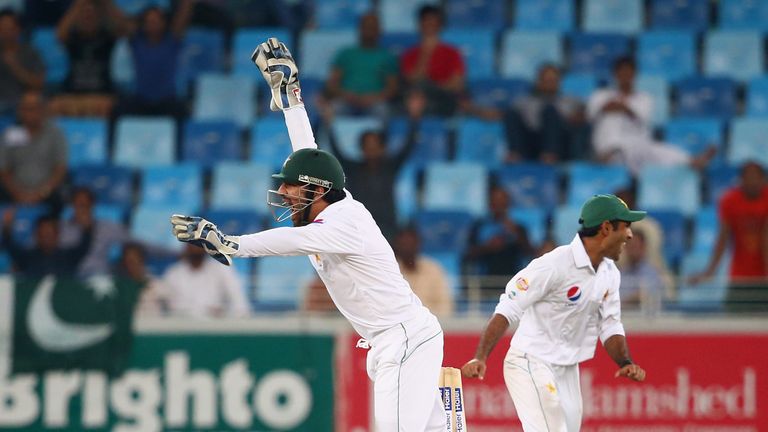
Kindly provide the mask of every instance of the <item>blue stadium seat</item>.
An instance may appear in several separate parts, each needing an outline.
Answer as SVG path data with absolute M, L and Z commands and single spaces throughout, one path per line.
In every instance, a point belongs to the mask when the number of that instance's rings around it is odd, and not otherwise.
M 473 222 L 473 218 L 471 214 L 465 212 L 445 211 L 427 211 L 426 210 L 418 213 L 415 219 L 415 224 L 420 235 L 421 239 L 421 248 L 424 253 L 443 252 L 463 252 L 466 248 Z
M 257 310 L 296 309 L 302 303 L 305 289 L 315 276 L 315 272 L 307 256 L 287 256 L 285 257 L 260 257 L 255 262 L 255 277 L 254 298 Z
M 736 83 L 728 78 L 715 78 L 693 77 L 682 80 L 674 86 L 677 93 L 677 108 L 676 115 L 682 117 L 709 117 L 729 120 L 736 112 Z
M 739 168 L 726 165 L 715 165 L 708 168 L 705 175 L 707 195 L 707 202 L 712 205 L 718 205 L 723 194 L 729 189 L 737 185 L 739 181 Z
M 176 165 L 151 167 L 143 170 L 141 186 L 141 205 L 148 207 L 177 206 L 190 206 L 194 208 L 200 208 L 202 203 L 202 171 L 197 165 L 178 164 Z
M 755 30 L 764 31 L 768 30 L 768 1 L 764 0 L 719 0 L 718 19 L 719 28 L 731 30 Z
M 698 174 L 687 166 L 659 166 L 647 165 L 641 171 L 638 178 L 638 207 L 650 211 L 672 211 L 679 212 L 686 216 L 691 216 L 697 211 L 701 203 L 700 190 L 700 182 Z
M 397 220 L 400 225 L 404 225 L 408 224 L 419 207 L 418 196 L 418 185 L 417 180 L 418 170 L 412 167 L 406 166 L 401 169 L 397 176 L 394 189 Z
M 544 210 L 537 208 L 522 208 L 512 207 L 509 213 L 511 219 L 525 228 L 528 236 L 529 241 L 533 247 L 537 247 L 542 244 L 546 237 L 547 231 L 547 215 Z
M 195 214 L 200 210 L 191 206 L 184 205 L 180 206 L 139 206 L 135 208 L 131 217 L 130 226 L 130 233 L 132 238 L 138 241 L 151 245 L 175 251 L 179 251 L 183 248 L 183 243 L 177 240 L 170 229 L 169 219 L 174 214 Z
M 681 213 L 674 211 L 653 211 L 648 214 L 658 222 L 663 233 L 662 253 L 667 264 L 674 268 L 678 266 L 681 259 L 684 254 L 687 247 L 686 234 L 686 217 Z
M 638 32 L 642 29 L 644 20 L 643 13 L 643 2 L 639 0 L 586 0 L 584 4 L 584 14 L 582 27 L 585 31 L 592 32 L 611 32 L 627 34 L 633 34 Z
M 575 10 L 574 3 L 570 0 L 518 0 L 516 3 L 514 25 L 515 29 L 520 30 L 539 30 L 565 32 L 575 29 Z
M 10 258 L 7 253 L 3 251 L 4 252 L 0 252 L 0 275 L 5 275 L 10 273 L 11 267 L 11 262 Z
M 112 204 L 126 206 L 131 206 L 133 198 L 133 173 L 131 169 L 117 166 L 87 166 L 77 167 L 72 170 L 73 185 L 87 187 L 95 194 L 97 202 L 101 204 Z
M 156 6 L 162 9 L 169 10 L 170 8 L 170 0 L 116 0 L 115 3 L 123 12 L 129 15 L 136 15 L 140 13 L 145 9 L 151 6 Z
M 23 205 L 15 207 L 16 212 L 11 231 L 11 235 L 14 240 L 25 247 L 32 247 L 35 242 L 35 237 L 34 233 L 37 220 L 49 212 L 49 208 L 44 205 Z
M 666 122 L 669 117 L 670 111 L 670 106 L 669 87 L 666 79 L 659 76 L 653 76 L 639 75 L 636 80 L 636 88 L 651 95 L 654 105 L 651 119 L 654 125 L 660 125 Z
M 224 233 L 232 235 L 239 235 L 259 232 L 265 228 L 264 223 L 266 216 L 264 212 L 260 212 L 249 210 L 217 210 L 214 209 L 204 212 L 203 217 L 212 222 Z
M 372 0 L 315 0 L 315 6 L 314 21 L 318 28 L 331 29 L 356 29 L 361 16 L 372 9 Z
M 121 38 L 116 42 L 111 55 L 111 78 L 115 85 L 122 91 L 126 93 L 133 93 L 135 86 L 135 69 L 131 49 L 127 38 Z
M 581 206 L 560 206 L 554 210 L 552 220 L 552 237 L 556 244 L 561 245 L 570 243 L 580 228 L 579 222 L 581 211 Z
M 340 116 L 335 118 L 332 127 L 338 146 L 344 157 L 358 160 L 362 158 L 362 153 L 359 144 L 360 136 L 365 132 L 371 130 L 382 131 L 383 127 L 381 120 L 371 117 L 346 117 Z
M 499 184 L 506 189 L 510 196 L 513 206 L 524 208 L 541 208 L 547 211 L 552 210 L 559 202 L 558 174 L 554 167 L 547 165 L 531 163 L 520 163 L 503 166 L 498 173 Z
M 218 74 L 203 74 L 197 79 L 193 111 L 193 118 L 197 120 L 232 120 L 242 128 L 250 126 L 255 114 L 256 85 L 253 79 L 245 76 L 233 76 Z
M 84 165 L 99 165 L 107 163 L 108 154 L 107 143 L 107 124 L 105 120 L 100 118 L 59 118 L 57 123 L 64 133 L 67 139 L 69 158 L 69 168 Z
M 500 74 L 505 77 L 522 78 L 528 80 L 535 79 L 538 69 L 541 65 L 549 63 L 559 65 L 563 64 L 564 57 L 561 39 L 559 33 L 549 32 L 529 32 L 507 31 L 502 37 L 500 57 Z
M 711 253 L 691 253 L 682 259 L 680 275 L 682 283 L 678 291 L 677 303 L 675 308 L 685 312 L 703 312 L 708 313 L 721 311 L 723 302 L 725 298 L 728 282 L 727 270 L 731 259 L 727 256 L 723 258 L 714 278 L 696 285 L 690 285 L 688 281 L 689 277 L 704 271 L 709 263 Z
M 231 50 L 232 62 L 232 70 L 233 74 L 246 76 L 261 81 L 262 79 L 261 73 L 251 60 L 251 56 L 258 45 L 264 42 L 271 37 L 275 37 L 286 44 L 294 56 L 296 56 L 294 41 L 288 28 L 272 27 L 265 27 L 259 28 L 253 27 L 237 29 L 233 34 Z M 304 77 L 306 69 L 302 65 L 301 73 Z
M 273 171 L 279 169 L 292 150 L 290 140 L 285 123 L 284 119 L 276 118 L 265 118 L 257 121 L 254 125 L 251 132 L 250 155 L 250 161 L 264 164 L 270 167 Z
M 674 1 L 664 0 L 652 0 L 650 10 L 650 20 L 652 29 L 682 30 L 703 31 L 709 26 L 709 0 L 678 0 Z
M 332 63 L 338 51 L 343 48 L 357 44 L 357 36 L 355 30 L 308 30 L 301 33 L 299 44 L 299 57 L 298 61 L 301 66 L 301 76 L 322 79 L 326 79 L 330 71 Z
M 93 208 L 93 214 L 97 220 L 102 220 L 125 225 L 128 212 L 128 207 L 123 205 L 109 204 L 95 204 Z M 60 216 L 62 220 L 70 219 L 73 215 L 74 211 L 72 206 L 68 204 L 62 211 Z
M 155 165 L 169 165 L 175 161 L 176 141 L 176 129 L 173 119 L 169 117 L 134 117 L 126 116 L 117 120 L 114 162 L 119 165 L 136 168 Z
M 453 45 L 461 51 L 466 66 L 465 70 L 468 79 L 490 78 L 495 76 L 495 35 L 493 30 L 487 29 L 448 29 L 443 32 L 442 36 L 445 43 Z
M 418 9 L 422 6 L 428 4 L 437 4 L 439 0 L 378 0 L 378 14 L 380 18 L 382 30 L 386 33 L 391 32 L 416 32 L 418 27 L 417 22 Z
M 696 67 L 697 56 L 696 51 L 696 41 L 693 33 L 685 31 L 652 31 L 638 35 L 637 48 L 637 59 L 640 73 L 646 75 L 654 75 L 661 76 L 669 80 L 675 80 L 684 78 L 694 74 Z
M 31 43 L 37 50 L 45 64 L 46 82 L 50 84 L 60 84 L 65 78 L 69 69 L 69 58 L 65 49 L 61 44 L 56 36 L 55 28 L 37 28 L 32 31 Z
M 507 150 L 502 123 L 481 120 L 473 118 L 465 118 L 458 124 L 457 129 L 455 160 L 463 162 L 475 162 L 480 163 L 489 168 L 494 169 L 501 165 L 504 161 Z
M 748 85 L 746 99 L 746 114 L 751 117 L 768 117 L 768 76 L 765 76 L 751 80 Z
M 738 165 L 746 161 L 751 160 L 757 161 L 764 166 L 768 166 L 768 141 L 766 141 L 766 131 L 768 131 L 768 119 L 760 118 L 739 118 L 732 120 L 729 137 L 729 143 L 727 159 L 729 164 Z
M 481 164 L 473 163 L 446 163 L 436 162 L 426 165 L 423 194 L 423 209 L 428 210 L 457 211 L 467 212 L 477 217 L 481 216 L 487 212 L 487 201 L 489 180 L 487 168 Z M 462 199 L 458 197 L 473 197 L 470 199 Z
M 218 162 L 228 160 L 236 160 L 240 159 L 241 136 L 237 125 L 230 121 L 204 121 L 188 120 L 184 126 L 182 145 L 182 161 L 192 161 L 204 167 L 209 167 Z
M 606 79 L 611 75 L 613 63 L 618 57 L 629 54 L 630 50 L 630 40 L 626 35 L 616 34 L 577 33 L 570 36 L 570 66 L 569 71 L 573 73 L 587 73 L 596 75 L 599 78 Z
M 764 54 L 762 35 L 756 31 L 710 31 L 705 38 L 703 57 L 703 69 L 706 75 L 713 76 L 725 76 L 744 81 L 761 76 L 763 72 Z
M 3 133 L 7 127 L 13 125 L 16 121 L 15 122 L 15 117 L 10 115 L 0 115 L 0 133 Z
M 416 147 L 411 154 L 406 165 L 417 169 L 422 168 L 429 163 L 443 161 L 448 159 L 448 129 L 444 120 L 437 118 L 423 118 L 419 124 Z M 407 119 L 401 118 L 397 118 L 390 121 L 387 127 L 387 141 L 388 151 L 393 152 L 401 149 L 405 142 L 409 126 Z
M 386 33 L 381 35 L 379 40 L 380 46 L 386 49 L 398 58 L 400 58 L 405 51 L 419 42 L 419 36 L 417 33 L 401 32 L 395 33 Z
M 448 27 L 453 28 L 460 28 L 464 27 L 475 28 L 489 28 L 498 31 L 506 26 L 507 11 L 505 6 L 505 2 L 494 0 L 478 0 L 469 2 L 465 0 L 446 0 L 444 8 L 447 20 Z
M 225 58 L 224 35 L 222 31 L 200 28 L 191 28 L 185 34 L 181 50 L 178 57 L 177 88 L 179 94 L 186 95 L 190 86 L 201 74 L 222 72 Z
M 268 166 L 254 163 L 220 162 L 214 166 L 212 180 L 210 205 L 212 209 L 221 210 L 249 210 L 267 212 L 267 191 L 272 188 L 271 175 L 274 171 Z
M 627 168 L 623 165 L 607 165 L 584 162 L 574 162 L 568 168 L 568 184 L 566 204 L 570 206 L 580 206 L 588 199 L 594 195 L 599 194 L 611 194 L 630 186 L 631 178 Z
M 674 118 L 667 122 L 664 128 L 664 141 L 679 147 L 694 155 L 704 152 L 708 147 L 713 146 L 717 147 L 720 153 L 723 149 L 723 123 L 719 120 L 715 119 L 697 118 Z
M 517 98 L 528 95 L 531 86 L 528 81 L 520 79 L 506 79 L 490 78 L 484 79 L 474 80 L 470 82 L 468 88 L 472 89 L 471 95 L 473 103 L 479 106 L 496 108 L 500 110 L 509 109 Z
M 564 95 L 576 98 L 584 101 L 588 100 L 590 96 L 598 87 L 598 82 L 596 77 L 591 74 L 566 74 L 561 81 L 561 91 Z
M 707 254 L 712 252 L 718 236 L 719 228 L 718 216 L 716 207 L 713 205 L 702 208 L 693 218 L 693 232 L 690 252 L 695 253 L 703 253 Z

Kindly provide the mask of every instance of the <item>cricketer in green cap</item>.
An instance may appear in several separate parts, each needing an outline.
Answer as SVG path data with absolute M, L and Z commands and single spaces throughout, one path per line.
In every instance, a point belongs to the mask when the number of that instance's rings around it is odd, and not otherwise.
M 616 196 L 611 194 L 603 194 L 599 195 L 595 195 L 586 201 L 582 208 L 579 222 L 583 228 L 592 228 L 598 226 L 603 222 L 616 220 L 628 222 L 635 222 L 643 219 L 646 215 L 646 211 L 636 211 L 630 210 L 625 202 Z

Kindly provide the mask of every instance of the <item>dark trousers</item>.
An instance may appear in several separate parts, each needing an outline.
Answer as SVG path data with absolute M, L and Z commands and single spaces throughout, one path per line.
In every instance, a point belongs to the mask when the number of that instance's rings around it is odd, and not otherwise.
M 540 111 L 540 126 L 537 130 L 530 128 L 516 110 L 507 110 L 505 117 L 505 123 L 509 150 L 520 155 L 524 160 L 537 160 L 545 153 L 555 154 L 561 161 L 587 158 L 589 154 L 588 136 L 589 132 L 587 125 L 578 125 L 569 123 L 553 105 L 547 105 Z

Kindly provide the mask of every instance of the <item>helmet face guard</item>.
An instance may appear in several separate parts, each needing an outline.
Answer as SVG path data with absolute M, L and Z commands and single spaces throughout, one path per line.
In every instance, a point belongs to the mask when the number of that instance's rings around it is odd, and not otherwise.
M 300 186 L 300 195 L 291 195 L 272 189 L 268 190 L 268 197 L 267 202 L 272 211 L 273 217 L 277 222 L 282 222 L 289 219 L 295 214 L 307 210 L 312 204 L 320 199 L 330 191 L 330 187 L 324 187 L 324 192 L 316 192 L 316 185 L 305 183 Z M 296 204 L 291 204 L 289 200 L 295 200 Z M 307 223 L 310 221 L 303 221 Z

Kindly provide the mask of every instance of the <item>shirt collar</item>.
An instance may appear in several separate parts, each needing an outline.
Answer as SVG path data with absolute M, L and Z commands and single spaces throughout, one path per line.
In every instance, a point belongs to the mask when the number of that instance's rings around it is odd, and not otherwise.
M 590 259 L 585 249 L 582 241 L 578 234 L 576 234 L 570 245 L 576 267 L 580 268 L 585 267 L 592 267 Z

